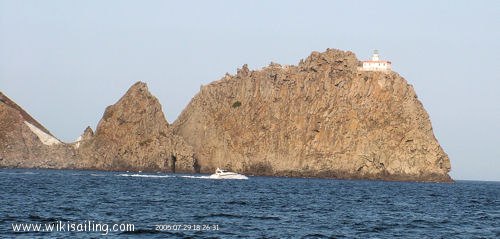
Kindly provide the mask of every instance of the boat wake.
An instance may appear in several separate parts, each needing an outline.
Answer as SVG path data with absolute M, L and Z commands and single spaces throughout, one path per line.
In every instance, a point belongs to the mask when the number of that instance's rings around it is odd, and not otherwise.
M 241 179 L 245 180 L 249 178 L 243 175 L 235 175 L 223 177 L 215 177 L 211 175 L 212 176 L 193 176 L 185 175 L 183 176 L 179 176 L 183 178 L 202 179 L 218 179 L 216 180 L 229 179 L 231 180 L 238 179 L 242 180 Z
M 179 177 L 186 178 L 201 179 L 211 179 L 210 176 L 196 176 L 184 175 Z
M 132 174 L 122 173 L 123 174 L 118 174 L 115 176 L 124 177 L 132 177 L 153 178 L 179 178 L 200 179 L 219 179 L 217 180 L 226 179 L 249 179 L 246 176 L 237 174 L 233 175 L 229 175 L 222 177 L 214 177 L 214 175 L 205 176 L 205 175 L 201 176 L 187 175 L 161 175 L 141 174 L 136 173 Z M 102 175 L 91 175 L 94 176 L 104 176 Z
M 18 174 L 19 175 L 34 175 L 39 173 L 31 172 L 32 171 L 24 172 L 5 172 L 1 171 L 0 173 L 3 174 L 7 174 L 14 175 Z
M 137 177 L 154 178 L 172 178 L 176 176 L 164 175 L 155 175 L 139 174 L 119 174 L 116 176 L 129 177 Z
M 207 178 L 220 180 L 222 179 L 239 180 L 248 180 L 248 177 L 244 176 L 245 175 L 241 175 L 237 174 L 239 175 L 227 175 L 222 177 L 217 175 L 212 175 Z

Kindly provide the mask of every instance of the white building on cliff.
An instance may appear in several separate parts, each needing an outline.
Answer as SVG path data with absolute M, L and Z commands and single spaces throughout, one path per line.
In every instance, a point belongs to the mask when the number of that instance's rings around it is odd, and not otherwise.
M 359 70 L 366 71 L 389 71 L 392 69 L 391 66 L 391 62 L 389 61 L 384 60 L 380 60 L 379 55 L 377 50 L 374 50 L 374 52 L 372 56 L 372 59 L 367 61 L 362 61 L 362 67 L 359 68 Z

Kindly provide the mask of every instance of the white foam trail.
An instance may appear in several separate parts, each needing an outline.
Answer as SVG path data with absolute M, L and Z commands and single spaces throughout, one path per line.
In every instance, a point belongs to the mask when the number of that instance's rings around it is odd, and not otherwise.
M 120 174 L 116 176 L 131 177 L 137 177 L 154 178 L 171 178 L 176 176 L 162 175 L 152 175 L 136 174 Z
M 211 179 L 224 180 L 222 179 L 227 180 L 225 179 L 230 180 L 248 180 L 248 177 L 247 177 L 243 175 L 234 175 L 232 176 L 227 176 L 223 177 L 215 176 L 210 176 Z
M 34 172 L 29 171 L 28 172 L 20 173 L 23 174 L 29 174 L 27 175 L 39 174 Z
M 183 178 L 200 179 L 215 179 L 219 180 L 224 179 L 248 179 L 248 178 L 244 176 L 240 177 L 224 178 L 216 178 L 209 176 L 200 176 L 184 175 L 180 176 L 166 175 L 155 175 L 137 174 L 119 174 L 115 176 L 130 177 L 136 177 L 155 178 L 174 178 L 179 177 Z
M 179 176 L 183 178 L 187 178 L 202 179 L 211 179 L 210 176 L 193 176 L 186 175 L 182 176 Z
M 27 171 L 29 172 L 0 172 L 0 173 L 4 174 L 15 175 L 31 175 L 40 174 L 38 173 L 33 172 Z
M 241 175 L 236 175 L 231 177 L 227 177 L 221 178 L 223 177 L 205 176 L 193 176 L 185 175 L 180 177 L 186 178 L 203 179 L 207 179 L 224 180 L 247 180 L 248 178 L 248 177 Z

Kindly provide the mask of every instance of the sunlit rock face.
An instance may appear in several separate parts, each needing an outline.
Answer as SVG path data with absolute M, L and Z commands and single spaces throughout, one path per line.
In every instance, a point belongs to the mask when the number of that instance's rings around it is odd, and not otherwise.
M 55 137 L 44 127 L 18 105 L 4 94 L 0 92 L 0 167 L 23 168 L 70 168 L 74 166 L 75 154 L 72 148 L 60 141 Z
M 145 83 L 136 82 L 117 103 L 106 108 L 105 112 L 96 129 L 95 135 L 89 128 L 83 135 L 78 150 L 81 159 L 78 167 L 105 170 L 163 171 L 194 172 L 192 150 L 180 137 L 173 134 L 166 120 L 159 102 L 149 91 Z
M 434 136 L 429 118 L 411 85 L 394 71 L 374 72 L 357 70 L 360 63 L 352 52 L 329 49 L 323 53 L 315 52 L 295 66 L 282 66 L 274 63 L 258 71 L 250 71 L 245 64 L 235 75 L 228 75 L 217 81 L 202 87 L 173 125 L 174 133 L 183 137 L 186 142 L 193 147 L 195 160 L 201 172 L 210 173 L 218 166 L 247 174 L 289 176 L 347 178 L 415 181 L 449 181 L 450 160 Z
M 73 168 L 84 169 L 211 173 L 218 167 L 253 175 L 348 178 L 414 181 L 449 181 L 450 161 L 434 136 L 429 118 L 411 85 L 394 71 L 367 71 L 359 70 L 360 63 L 352 52 L 329 49 L 323 53 L 315 52 L 295 66 L 283 66 L 274 63 L 260 70 L 252 71 L 245 65 L 234 75 L 227 75 L 221 79 L 201 88 L 173 125 L 169 125 L 164 116 L 160 103 L 149 91 L 145 83 L 139 82 L 133 85 L 117 103 L 107 108 L 94 133 L 91 128 L 87 128 L 77 142 L 67 144 L 60 141 L 8 97 L 0 92 L 0 167 L 51 168 Z

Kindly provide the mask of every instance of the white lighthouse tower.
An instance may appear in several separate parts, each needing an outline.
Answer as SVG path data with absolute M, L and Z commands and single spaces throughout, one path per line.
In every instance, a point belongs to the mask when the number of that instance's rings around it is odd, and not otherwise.
M 374 50 L 372 57 L 372 61 L 379 61 L 379 57 L 378 50 Z
M 371 60 L 364 61 L 362 62 L 363 64 L 360 70 L 365 71 L 390 71 L 392 66 L 391 67 L 392 63 L 389 61 L 384 60 L 380 60 L 378 52 L 378 50 L 374 50 Z

